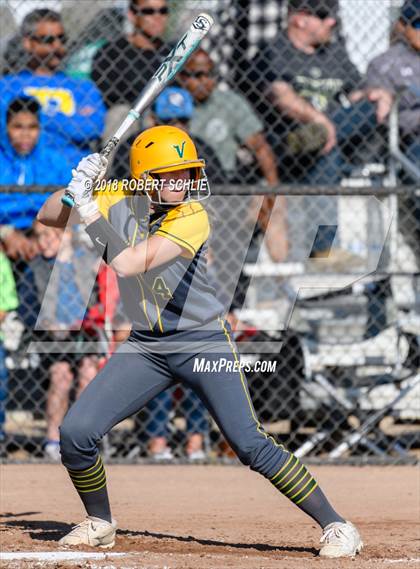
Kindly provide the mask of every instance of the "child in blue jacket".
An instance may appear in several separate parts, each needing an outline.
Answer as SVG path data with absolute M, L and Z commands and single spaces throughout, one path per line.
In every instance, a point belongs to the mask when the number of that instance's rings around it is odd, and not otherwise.
M 40 105 L 35 99 L 27 97 L 20 97 L 11 101 L 7 109 L 6 119 L 7 129 L 0 139 L 0 184 L 17 185 L 67 185 L 70 179 L 68 170 L 60 154 L 53 148 L 46 144 L 44 138 L 41 134 L 40 121 Z
M 104 126 L 105 107 L 100 93 L 92 81 L 73 79 L 60 72 L 50 76 L 37 75 L 27 70 L 13 75 L 6 75 L 0 79 L 0 89 L 2 93 L 1 110 L 1 121 L 4 121 L 4 110 L 16 96 L 34 97 L 41 104 L 41 111 L 40 115 L 42 128 L 49 145 L 61 152 L 61 160 L 66 163 L 67 169 L 76 167 L 78 161 L 90 151 L 90 143 L 100 140 Z

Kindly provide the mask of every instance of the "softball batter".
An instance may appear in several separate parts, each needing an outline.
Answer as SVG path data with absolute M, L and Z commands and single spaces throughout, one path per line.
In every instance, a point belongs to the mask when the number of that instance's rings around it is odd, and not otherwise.
M 67 189 L 53 194 L 39 212 L 38 219 L 47 225 L 65 226 L 72 211 L 61 203 L 63 191 L 71 192 L 75 205 L 74 220 L 83 222 L 94 245 L 107 264 L 118 273 L 120 290 L 125 309 L 133 323 L 131 334 L 67 413 L 60 430 L 60 444 L 62 461 L 86 509 L 87 517 L 59 541 L 64 546 L 88 545 L 110 547 L 115 544 L 116 523 L 111 514 L 104 467 L 96 445 L 119 422 L 137 412 L 159 393 L 178 382 L 195 390 L 214 418 L 224 436 L 243 463 L 262 475 L 284 495 L 319 524 L 323 531 L 320 555 L 328 557 L 353 556 L 361 550 L 363 545 L 357 529 L 334 510 L 310 473 L 298 459 L 264 431 L 255 414 L 244 377 L 237 365 L 238 355 L 228 326 L 223 317 L 223 310 L 206 278 L 206 245 L 210 228 L 206 211 L 200 201 L 209 194 L 203 160 L 199 159 L 193 141 L 183 130 L 170 126 L 158 126 L 142 132 L 131 146 L 130 161 L 132 178 L 146 184 L 146 190 L 141 197 L 120 185 L 118 191 L 92 192 L 93 183 L 104 177 L 107 163 L 99 154 L 92 154 L 80 162 Z M 225 358 L 233 363 L 217 374 L 194 370 L 194 359 L 204 357 L 213 363 Z

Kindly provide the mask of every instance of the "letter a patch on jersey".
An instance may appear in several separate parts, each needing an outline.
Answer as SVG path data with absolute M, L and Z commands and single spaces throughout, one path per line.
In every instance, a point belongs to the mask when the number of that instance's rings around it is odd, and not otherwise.
M 187 141 L 183 141 L 181 148 L 180 145 L 173 145 L 173 146 L 176 150 L 180 158 L 183 158 L 184 153 L 184 149 L 185 143 Z

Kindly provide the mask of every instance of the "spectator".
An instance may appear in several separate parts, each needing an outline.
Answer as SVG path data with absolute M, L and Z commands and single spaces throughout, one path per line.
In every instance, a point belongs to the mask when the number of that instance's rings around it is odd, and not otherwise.
M 342 40 L 333 41 L 334 31 L 337 25 L 338 0 L 289 0 L 288 7 L 287 28 L 272 43 L 263 45 L 254 62 L 250 78 L 255 94 L 264 93 L 269 106 L 263 106 L 278 161 L 281 165 L 282 179 L 294 183 L 338 185 L 344 173 L 345 151 L 359 149 L 360 143 L 375 132 L 378 124 L 383 122 L 391 107 L 392 95 L 383 89 L 364 89 L 361 75 L 350 61 Z M 293 228 L 298 232 L 292 238 L 297 256 L 325 257 L 331 268 L 337 269 L 342 266 L 361 262 L 343 250 L 338 258 L 336 233 L 337 223 L 337 200 L 335 196 L 317 196 L 309 198 L 303 197 L 298 199 L 301 203 L 295 211 L 303 212 L 305 219 L 293 219 Z M 308 215 L 314 222 L 314 230 L 306 230 Z M 329 251 L 334 242 L 335 252 Z
M 278 182 L 277 168 L 273 153 L 263 134 L 263 125 L 244 97 L 230 89 L 223 90 L 217 86 L 214 65 L 209 55 L 200 48 L 189 60 L 179 75 L 179 83 L 192 94 L 196 107 L 190 125 L 191 136 L 199 136 L 215 151 L 227 175 L 227 180 L 232 182 L 257 181 L 258 177 L 255 173 L 255 168 L 242 168 L 238 163 L 238 153 L 242 146 L 249 150 L 256 159 L 257 164 L 263 177 L 270 186 L 276 186 Z
M 146 434 L 151 437 L 149 443 L 149 453 L 152 458 L 157 461 L 169 460 L 173 459 L 172 451 L 168 445 L 168 428 L 169 416 L 172 410 L 174 396 L 172 390 L 166 390 L 153 399 L 147 406 L 148 418 L 145 427 Z M 204 440 L 209 428 L 206 409 L 201 401 L 192 390 L 185 388 L 183 391 L 183 396 L 179 404 L 186 418 L 186 426 L 187 442 L 185 450 L 188 461 L 195 461 L 204 460 L 206 456 L 204 448 Z
M 31 260 L 18 281 L 18 289 L 20 302 L 19 313 L 27 328 L 32 331 L 32 337 L 44 342 L 56 342 L 60 340 L 80 340 L 83 336 L 83 331 L 78 331 L 85 312 L 85 303 L 86 289 L 92 281 L 92 274 L 96 266 L 93 258 L 83 248 L 73 248 L 71 231 L 47 227 L 36 221 L 33 227 L 34 235 L 38 243 L 40 254 Z M 47 439 L 45 447 L 45 456 L 54 461 L 59 461 L 59 427 L 68 408 L 70 391 L 76 374 L 78 381 L 76 393 L 77 398 L 95 376 L 98 368 L 96 356 L 81 356 L 77 353 L 42 353 L 40 368 L 49 371 L 49 386 L 46 405 L 47 423 Z M 41 303 L 47 306 L 41 312 Z
M 401 33 L 398 37 L 398 41 L 386 52 L 372 60 L 367 70 L 367 83 L 371 89 L 380 88 L 386 89 L 398 98 L 399 114 L 399 122 L 403 148 L 409 158 L 416 164 L 420 164 L 420 49 L 420 0 L 407 0 L 403 6 L 400 17 Z
M 69 181 L 69 170 L 63 162 L 61 154 L 45 142 L 45 138 L 41 132 L 40 119 L 40 106 L 36 99 L 28 97 L 18 97 L 10 102 L 6 114 L 7 131 L 0 139 L 0 184 L 21 186 L 31 184 L 39 184 L 66 185 Z M 45 193 L 31 193 L 30 197 L 23 193 L 14 192 L 1 195 L 0 222 L 0 240 L 3 233 L 8 237 L 4 245 L 9 256 L 14 259 L 20 256 L 31 259 L 31 242 L 21 233 L 11 230 L 15 228 L 26 229 L 30 227 L 35 216 L 40 207 L 49 195 Z
M 63 164 L 61 155 L 53 148 L 44 143 L 40 127 L 40 106 L 36 99 L 21 97 L 11 101 L 7 109 L 6 121 L 8 134 L 0 139 L 0 184 L 29 185 L 33 184 L 56 185 L 66 185 L 70 181 L 68 168 Z
M 3 333 L 1 329 L 9 312 L 15 310 L 18 306 L 18 301 L 13 274 L 10 262 L 0 247 L 0 450 L 0 455 L 5 454 L 5 434 L 4 429 L 6 409 L 8 372 L 5 364 L 6 352 L 4 345 L 4 340 Z
M 35 256 L 37 252 L 37 248 L 32 239 L 30 239 L 21 231 L 16 230 L 12 225 L 2 224 L 0 227 L 0 245 L 8 257 L 13 260 L 16 260 L 21 258 L 25 260 L 29 260 Z
M 352 142 L 358 145 L 375 131 L 378 124 L 383 123 L 391 108 L 392 98 L 390 93 L 381 88 L 369 89 L 364 88 L 362 78 L 349 58 L 342 40 L 333 41 L 334 31 L 337 25 L 338 0 L 289 0 L 287 28 L 275 41 L 262 47 L 254 63 L 256 71 L 252 76 L 255 92 L 261 89 L 268 95 L 274 108 L 276 149 L 286 178 L 306 183 L 337 184 L 342 176 L 343 157 L 341 151 L 345 145 L 350 146 Z
M 183 129 L 188 132 L 191 119 L 194 114 L 194 102 L 189 92 L 178 87 L 168 87 L 159 95 L 153 105 L 152 113 L 149 118 L 152 125 L 166 124 L 170 124 Z M 221 164 L 212 147 L 211 147 L 198 136 L 195 139 L 198 155 L 206 161 L 206 174 L 213 184 L 220 184 L 226 182 L 226 177 Z M 113 168 L 112 177 L 122 179 L 129 177 L 129 168 L 127 162 L 127 156 L 132 143 L 137 135 L 135 134 L 119 146 L 113 164 Z
M 130 0 L 129 6 L 128 17 L 134 28 L 133 33 L 126 36 L 121 36 L 107 43 L 97 51 L 93 62 L 92 77 L 101 91 L 105 102 L 108 108 L 117 104 L 132 104 L 158 67 L 163 57 L 167 55 L 171 47 L 162 40 L 167 26 L 169 9 L 166 0 Z
M 84 155 L 89 152 L 91 143 L 97 142 L 102 134 L 105 109 L 99 92 L 91 81 L 70 78 L 58 70 L 66 53 L 66 37 L 59 13 L 46 9 L 38 9 L 27 15 L 23 21 L 21 33 L 24 48 L 28 56 L 26 69 L 17 73 L 4 76 L 0 81 L 0 89 L 2 93 L 2 120 L 4 125 L 7 109 L 12 99 L 22 96 L 36 97 L 42 108 L 41 123 L 45 130 L 45 141 L 61 153 L 61 159 L 67 169 L 74 167 Z
M 406 0 L 400 13 L 398 40 L 388 51 L 374 59 L 370 64 L 367 73 L 368 85 L 372 88 L 385 88 L 392 92 L 394 96 L 398 98 L 400 132 L 402 149 L 410 160 L 416 165 L 420 165 L 420 0 Z M 420 197 L 403 195 L 399 197 L 400 213 L 400 227 L 408 243 L 415 254 L 418 266 L 420 267 Z M 407 173 L 402 179 L 403 182 L 416 183 Z

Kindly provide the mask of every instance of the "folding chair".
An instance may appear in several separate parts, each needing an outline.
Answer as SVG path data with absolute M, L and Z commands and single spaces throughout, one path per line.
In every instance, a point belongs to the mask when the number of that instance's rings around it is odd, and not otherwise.
M 404 331 L 399 320 L 387 324 L 384 315 L 379 313 L 376 323 L 368 316 L 365 322 L 365 337 L 356 342 L 343 344 L 307 336 L 304 343 L 307 375 L 302 387 L 309 397 L 315 398 L 332 418 L 325 421 L 321 428 L 296 450 L 296 456 L 303 457 L 318 447 L 327 443 L 333 447 L 329 453 L 329 458 L 336 459 L 357 446 L 362 446 L 372 453 L 383 458 L 392 450 L 405 460 L 410 456 L 397 440 L 388 441 L 378 425 L 384 416 L 397 414 L 402 401 L 419 385 L 418 361 L 413 357 L 414 351 L 420 355 L 420 338 Z M 316 308 L 318 318 L 322 301 L 331 300 L 338 296 L 342 297 L 347 291 L 340 291 L 303 301 L 306 308 L 312 303 Z M 392 393 L 380 405 L 377 395 L 379 386 L 392 386 Z M 359 426 L 353 428 L 348 421 L 350 416 L 356 417 Z M 347 385 L 340 386 L 336 379 L 343 376 L 347 378 Z M 369 314 L 372 310 L 372 297 L 365 307 Z M 373 394 L 374 406 L 370 400 L 370 394 Z M 389 289 L 382 301 L 391 293 Z M 346 302 L 351 305 L 350 297 Z M 360 293 L 366 295 L 366 289 Z M 314 395 L 317 388 L 319 393 Z

